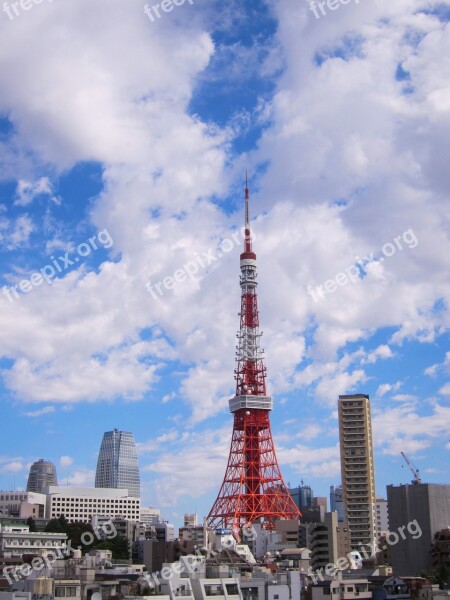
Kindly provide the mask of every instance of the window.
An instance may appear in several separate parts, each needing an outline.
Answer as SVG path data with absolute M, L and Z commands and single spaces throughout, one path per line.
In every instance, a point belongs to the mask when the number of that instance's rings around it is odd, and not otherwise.
M 226 584 L 226 591 L 228 596 L 238 596 L 239 594 L 238 585 L 236 584 Z M 274 596 L 274 600 L 278 600 L 278 596 Z
M 206 584 L 204 585 L 205 595 L 208 596 L 223 596 L 224 592 L 221 584 Z

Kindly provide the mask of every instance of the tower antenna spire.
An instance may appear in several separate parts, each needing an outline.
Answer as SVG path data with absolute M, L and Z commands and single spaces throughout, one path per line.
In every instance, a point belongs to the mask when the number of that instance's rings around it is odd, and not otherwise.
M 252 244 L 250 224 L 249 209 L 249 198 L 248 177 L 248 173 L 246 169 L 246 175 L 245 198 L 245 253 L 252 253 Z M 256 256 L 253 257 L 256 258 Z
M 246 169 L 246 177 L 245 198 L 245 226 L 249 228 L 249 221 L 250 223 L 249 214 L 249 199 L 248 178 L 248 173 Z

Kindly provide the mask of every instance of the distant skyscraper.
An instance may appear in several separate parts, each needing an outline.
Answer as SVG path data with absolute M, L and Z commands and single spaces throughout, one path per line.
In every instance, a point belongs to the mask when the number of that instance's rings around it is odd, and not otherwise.
M 301 485 L 296 488 L 289 488 L 289 492 L 301 513 L 304 509 L 313 507 L 313 492 L 310 486 L 305 486 L 303 481 L 301 481 Z
M 128 495 L 132 497 L 140 498 L 140 477 L 136 447 L 134 437 L 132 433 L 115 429 L 104 434 L 99 454 L 96 473 L 95 487 L 102 488 L 115 488 L 128 489 Z
M 337 512 L 338 516 L 338 521 L 343 523 L 344 519 L 344 509 L 342 495 L 342 485 L 331 485 L 330 488 L 330 510 L 333 512 Z
M 328 513 L 328 502 L 326 497 L 313 497 L 313 500 L 312 505 L 318 507 L 320 507 L 323 513 L 324 516 L 327 511 Z
M 352 550 L 359 550 L 361 544 L 366 545 L 372 543 L 377 538 L 376 517 L 376 504 L 371 416 L 369 396 L 361 394 L 353 395 L 340 395 L 338 405 L 343 500 L 345 508 L 346 520 L 350 529 Z
M 57 475 L 55 466 L 52 462 L 40 459 L 31 465 L 27 485 L 27 492 L 43 493 L 44 488 L 50 485 L 57 485 Z

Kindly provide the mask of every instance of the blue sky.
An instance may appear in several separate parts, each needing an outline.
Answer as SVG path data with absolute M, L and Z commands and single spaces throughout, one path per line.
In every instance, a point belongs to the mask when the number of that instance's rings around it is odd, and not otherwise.
M 36 4 L 13 18 L 0 13 L 0 32 L 4 45 L 0 67 L 0 150 L 1 380 L 0 489 L 24 488 L 30 464 L 40 456 L 55 461 L 61 484 L 92 485 L 102 433 L 115 427 L 132 431 L 138 443 L 144 505 L 158 506 L 165 517 L 180 525 L 184 512 L 207 514 L 221 485 L 233 426 L 227 403 L 234 390 L 233 369 L 239 306 L 239 266 L 245 169 L 249 169 L 252 220 L 259 271 L 259 301 L 270 393 L 275 400 L 271 423 L 284 478 L 294 486 L 304 479 L 318 495 L 328 495 L 329 486 L 340 481 L 337 418 L 337 395 L 358 392 L 370 394 L 373 417 L 377 493 L 385 496 L 385 485 L 409 482 L 411 476 L 399 454 L 405 451 L 427 481 L 448 483 L 450 431 L 448 136 L 450 132 L 450 3 L 419 0 L 350 2 L 316 20 L 307 0 L 188 2 L 151 22 L 140 0 L 112 3 L 103 0 Z

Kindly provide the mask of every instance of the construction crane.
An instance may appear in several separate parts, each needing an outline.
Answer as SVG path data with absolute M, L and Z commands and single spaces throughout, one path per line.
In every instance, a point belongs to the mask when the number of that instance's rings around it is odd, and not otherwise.
M 404 452 L 402 450 L 401 454 L 407 465 L 411 471 L 413 475 L 413 479 L 411 483 L 415 485 L 421 483 L 421 477 L 420 479 L 419 469 L 413 465 Z

